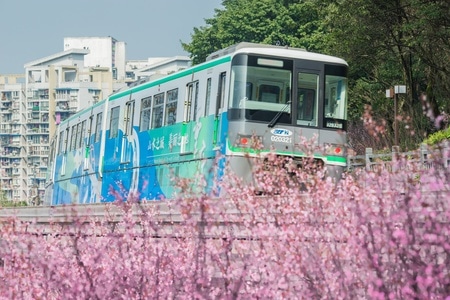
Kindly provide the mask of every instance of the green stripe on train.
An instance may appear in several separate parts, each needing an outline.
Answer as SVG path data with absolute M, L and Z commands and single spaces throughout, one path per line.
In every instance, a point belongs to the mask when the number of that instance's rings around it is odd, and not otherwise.
M 204 63 L 169 75 L 164 77 L 129 89 L 110 96 L 109 100 L 111 101 L 122 97 L 127 95 L 141 91 L 151 87 L 159 85 L 186 76 L 190 75 L 193 73 L 201 71 L 230 61 L 232 57 L 226 56 L 219 59 L 209 62 Z

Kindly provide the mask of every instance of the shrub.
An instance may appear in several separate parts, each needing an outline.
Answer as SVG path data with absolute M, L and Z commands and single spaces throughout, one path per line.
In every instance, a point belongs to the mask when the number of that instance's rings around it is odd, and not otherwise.
M 13 219 L 2 225 L 0 233 L 0 255 L 2 262 L 0 269 L 0 297 L 6 299 L 146 299 L 150 298 L 173 299 L 187 298 L 208 299 L 292 299 L 296 298 L 315 299 L 442 299 L 450 295 L 450 247 L 449 172 L 437 164 L 431 169 L 400 159 L 395 172 L 382 169 L 375 172 L 358 171 L 336 183 L 323 177 L 322 171 L 306 172 L 308 163 L 304 162 L 304 169 L 286 168 L 292 161 L 271 155 L 255 165 L 255 187 L 245 184 L 237 177 L 229 175 L 217 184 L 213 193 L 221 191 L 219 198 L 198 191 L 207 184 L 199 177 L 194 184 L 188 179 L 179 179 L 180 193 L 172 200 L 146 204 L 135 202 L 136 195 L 130 194 L 126 202 L 116 203 L 109 207 L 104 220 L 78 218 L 68 226 L 55 223 L 49 235 L 40 227 Z M 120 214 L 113 213 L 113 208 L 119 208 Z
M 438 131 L 432 134 L 426 139 L 423 142 L 429 145 L 437 145 L 446 140 L 450 140 L 450 127 L 446 128 L 448 129 Z
M 19 202 L 5 200 L 1 200 L 0 203 L 0 207 L 19 207 L 28 206 L 28 203 L 25 201 L 17 201 Z

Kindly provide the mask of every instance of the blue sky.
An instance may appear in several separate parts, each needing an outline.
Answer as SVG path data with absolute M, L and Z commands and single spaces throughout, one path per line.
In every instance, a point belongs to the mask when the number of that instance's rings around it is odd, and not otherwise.
M 222 0 L 131 0 L 127 1 L 109 0 L 80 0 L 76 1 L 56 0 L 0 0 L 0 74 L 24 73 L 24 64 L 63 51 L 63 37 L 92 36 L 111 36 L 120 41 L 126 42 L 127 60 L 145 59 L 149 57 L 187 55 L 182 49 L 180 41 L 190 42 L 194 27 L 205 26 L 205 18 L 211 18 L 215 15 L 214 8 L 223 8 L 221 4 Z

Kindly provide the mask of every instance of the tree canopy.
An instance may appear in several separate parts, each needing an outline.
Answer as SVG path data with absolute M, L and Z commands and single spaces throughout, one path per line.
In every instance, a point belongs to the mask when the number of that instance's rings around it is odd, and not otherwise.
M 303 48 L 312 51 L 320 51 L 323 47 L 321 39 L 325 36 L 321 33 L 321 24 L 316 5 L 311 1 L 302 2 L 271 0 L 225 0 L 223 3 L 224 9 L 217 9 L 215 17 L 205 20 L 206 26 L 194 29 L 191 43 L 182 43 L 183 48 L 190 53 L 194 64 L 202 63 L 210 53 L 243 41 L 259 43 L 285 45 Z
M 407 85 L 407 94 L 399 96 L 399 113 L 402 124 L 400 128 L 403 135 L 413 133 L 409 139 L 404 139 L 402 146 L 406 148 L 416 145 L 425 135 L 435 131 L 435 127 L 449 126 L 437 115 L 450 112 L 450 13 L 450 2 L 445 0 L 223 0 L 223 9 L 216 9 L 214 17 L 205 20 L 206 25 L 193 30 L 191 43 L 182 43 L 183 48 L 190 53 L 194 64 L 202 63 L 210 53 L 242 41 L 284 45 L 303 48 L 309 51 L 339 56 L 347 60 L 350 66 L 350 87 L 349 118 L 357 127 L 365 107 L 369 104 L 375 117 L 386 121 L 388 135 L 393 132 L 392 126 L 395 116 L 393 109 L 393 101 L 386 99 L 385 90 L 397 85 Z M 381 146 L 389 146 L 389 138 L 386 144 Z

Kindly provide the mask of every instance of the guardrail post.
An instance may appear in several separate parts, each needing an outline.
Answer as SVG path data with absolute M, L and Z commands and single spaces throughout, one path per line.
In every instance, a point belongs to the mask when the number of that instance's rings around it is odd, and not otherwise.
M 366 170 L 369 171 L 370 171 L 372 162 L 373 150 L 372 148 L 366 148 L 365 151 L 365 156 Z
M 427 168 L 426 164 L 427 164 L 428 159 L 427 154 L 428 156 L 428 150 L 427 144 L 423 143 L 420 146 L 420 160 L 422 167 Z
M 394 146 L 392 146 L 391 158 L 392 170 L 393 171 L 395 172 L 397 170 L 398 164 L 398 156 L 400 149 L 400 147 L 396 145 Z
M 448 168 L 450 159 L 450 149 L 449 145 L 450 143 L 447 139 L 444 143 L 442 151 L 443 163 L 445 168 Z

